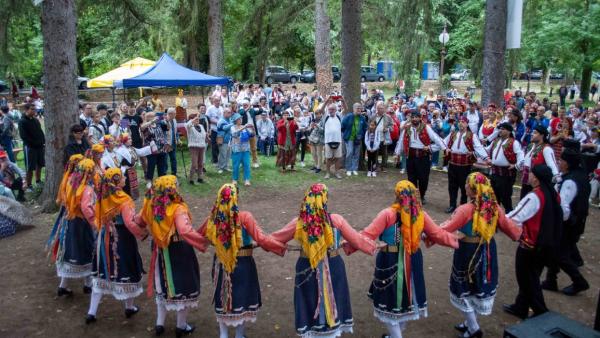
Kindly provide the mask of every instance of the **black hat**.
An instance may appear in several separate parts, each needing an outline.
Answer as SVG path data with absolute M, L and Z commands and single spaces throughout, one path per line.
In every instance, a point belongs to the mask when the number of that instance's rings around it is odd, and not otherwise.
M 2 111 L 4 113 L 8 113 L 9 111 L 9 110 L 8 106 L 4 105 L 0 107 L 0 111 Z
M 543 135 L 546 136 L 548 135 L 548 130 L 542 125 L 537 125 L 534 129 L 534 130 Z
M 100 104 L 98 104 L 96 108 L 97 111 L 104 110 L 108 110 L 108 106 L 102 103 Z
M 560 158 L 567 163 L 569 168 L 576 168 L 580 166 L 581 162 L 580 152 L 570 148 L 564 148 L 562 153 L 561 154 Z
M 498 127 L 500 129 L 504 129 L 512 133 L 513 131 L 513 127 L 510 123 L 506 122 L 499 124 Z
M 535 165 L 531 170 L 531 171 L 535 176 L 542 184 L 551 185 L 553 176 L 551 169 L 546 165 L 544 164 L 538 164 L 540 165 Z
M 564 140 L 563 141 L 563 145 L 564 149 L 569 149 L 573 150 L 577 152 L 580 152 L 580 142 L 577 140 L 569 138 L 568 138 Z
M 418 110 L 414 109 L 411 109 L 410 112 L 411 117 L 421 117 L 421 115 Z

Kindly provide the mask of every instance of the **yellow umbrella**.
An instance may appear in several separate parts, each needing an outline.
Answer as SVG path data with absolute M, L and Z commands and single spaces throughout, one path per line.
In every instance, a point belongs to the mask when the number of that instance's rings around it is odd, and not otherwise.
M 116 80 L 120 80 L 133 77 L 143 73 L 155 64 L 155 61 L 150 60 L 138 57 L 122 64 L 117 68 L 112 70 L 93 79 L 89 80 L 87 84 L 88 88 L 102 88 L 113 87 L 113 82 Z

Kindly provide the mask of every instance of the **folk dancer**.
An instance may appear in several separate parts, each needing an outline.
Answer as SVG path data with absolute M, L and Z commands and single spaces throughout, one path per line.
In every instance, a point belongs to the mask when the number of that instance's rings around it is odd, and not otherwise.
M 396 160 L 398 161 L 401 154 L 404 153 L 407 157 L 407 170 L 408 180 L 414 184 L 419 190 L 422 204 L 426 205 L 425 195 L 427 190 L 431 165 L 431 150 L 432 142 L 436 144 L 440 149 L 445 151 L 447 148 L 443 141 L 433 130 L 430 126 L 423 122 L 421 115 L 416 111 L 411 112 L 411 123 L 406 123 L 401 134 L 395 150 Z
M 256 265 L 253 256 L 253 249 L 256 244 L 265 250 L 283 256 L 286 246 L 275 240 L 263 231 L 250 212 L 238 210 L 238 187 L 233 184 L 225 184 L 220 189 L 210 215 L 200 228 L 198 232 L 208 239 L 215 248 L 215 255 L 212 272 L 215 289 L 213 299 L 217 321 L 220 327 L 220 338 L 228 338 L 228 325 L 236 328 L 235 338 L 244 338 L 245 323 L 256 321 L 258 312 L 262 305 L 260 288 Z
M 496 246 L 494 236 L 498 228 L 514 241 L 518 240 L 521 234 L 521 228 L 516 226 L 505 214 L 499 206 L 488 178 L 482 173 L 475 172 L 468 175 L 466 189 L 470 202 L 462 205 L 455 211 L 450 219 L 441 225 L 442 229 L 450 232 L 459 231 L 460 239 L 458 249 L 454 251 L 452 268 L 449 281 L 450 303 L 462 313 L 466 320 L 454 328 L 463 333 L 461 337 L 482 337 L 482 331 L 477 321 L 477 315 L 487 316 L 491 314 L 498 284 L 498 264 Z
M 530 142 L 527 147 L 523 161 L 520 165 L 522 169 L 521 194 L 520 198 L 523 199 L 532 189 L 528 182 L 528 176 L 532 167 L 539 164 L 546 164 L 552 171 L 555 181 L 559 176 L 559 172 L 553 149 L 548 144 L 548 130 L 543 125 L 539 124 L 533 129 Z
M 423 259 L 420 247 L 421 237 L 423 232 L 427 235 L 428 241 L 454 248 L 459 248 L 458 237 L 438 227 L 422 208 L 418 191 L 412 183 L 406 180 L 402 180 L 395 185 L 395 201 L 391 206 L 381 211 L 373 221 L 360 233 L 373 240 L 378 238 L 384 245 L 377 254 L 373 279 L 367 295 L 372 299 L 375 317 L 387 326 L 389 334 L 382 337 L 401 338 L 406 322 L 427 316 L 427 308 L 426 291 L 423 270 Z M 346 251 L 351 254 L 353 249 Z
M 473 163 L 479 158 L 484 161 L 488 160 L 487 152 L 480 142 L 479 138 L 471 131 L 468 124 L 469 122 L 466 116 L 459 117 L 459 131 L 452 131 L 443 141 L 447 145 L 446 156 L 449 162 L 448 169 L 448 188 L 450 200 L 450 205 L 446 211 L 448 213 L 453 213 L 457 206 L 458 191 L 460 187 L 461 195 L 460 205 L 467 203 L 467 195 L 465 185 L 467 178 L 471 171 Z
M 344 332 L 351 332 L 354 324 L 351 307 L 349 289 L 344 262 L 340 254 L 342 239 L 346 240 L 354 247 L 370 255 L 374 254 L 376 247 L 375 242 L 360 234 L 353 229 L 341 215 L 329 213 L 327 208 L 328 196 L 327 187 L 323 184 L 313 184 L 306 192 L 301 207 L 299 216 L 295 218 L 282 229 L 272 234 L 273 239 L 283 243 L 296 239 L 301 245 L 301 253 L 296 264 L 296 271 L 294 292 L 295 324 L 297 334 L 302 337 L 321 337 L 332 338 L 340 336 Z
M 200 272 L 194 248 L 204 253 L 209 242 L 193 229 L 190 211 L 177 189 L 177 178 L 172 175 L 165 175 L 154 180 L 153 184 L 146 194 L 142 211 L 136 218 L 139 224 L 148 226 L 153 239 L 152 252 L 148 282 L 148 295 L 154 293 L 157 306 L 157 317 L 155 329 L 155 335 L 162 335 L 165 331 L 164 324 L 166 317 L 167 311 L 177 311 L 177 318 L 176 337 L 190 334 L 194 331 L 195 327 L 187 323 L 187 314 L 190 308 L 198 306 L 200 291 Z
M 505 208 L 506 212 L 512 211 L 512 194 L 517 172 L 516 166 L 523 161 L 523 154 L 521 148 L 520 143 L 513 138 L 513 126 L 509 123 L 501 123 L 498 127 L 499 133 L 499 137 L 494 140 L 486 149 L 491 159 L 487 161 L 492 167 L 491 183 L 499 203 Z
M 134 298 L 142 294 L 143 290 L 141 281 L 143 271 L 142 260 L 138 251 L 137 238 L 143 238 L 147 237 L 147 231 L 138 226 L 134 219 L 136 214 L 134 200 L 122 190 L 126 180 L 120 168 L 109 168 L 102 178 L 96 199 L 94 220 L 98 236 L 96 248 L 93 259 L 93 289 L 90 302 L 90 306 L 86 318 L 86 325 L 95 322 L 97 310 L 103 295 L 112 295 L 115 299 L 124 301 L 126 319 L 134 315 L 140 310 L 133 303 Z
M 530 307 L 536 316 L 548 311 L 544 299 L 540 282 L 540 275 L 548 258 L 554 256 L 560 246 L 562 212 L 558 195 L 552 185 L 552 171 L 548 166 L 541 164 L 533 167 L 529 175 L 529 183 L 534 189 L 522 199 L 511 213 L 506 215 L 516 223 L 522 225 L 523 230 L 516 253 L 515 260 L 516 277 L 519 289 L 514 303 L 503 305 L 504 311 L 522 319 L 527 319 Z

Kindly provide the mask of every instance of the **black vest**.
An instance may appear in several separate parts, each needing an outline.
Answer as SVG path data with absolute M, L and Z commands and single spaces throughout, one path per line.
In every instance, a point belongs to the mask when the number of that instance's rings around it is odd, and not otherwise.
M 577 188 L 577 192 L 575 198 L 571 201 L 570 206 L 571 209 L 569 218 L 565 223 L 565 231 L 573 231 L 578 235 L 583 234 L 589 207 L 589 197 L 591 188 L 588 176 L 582 168 L 578 168 L 574 169 L 570 169 L 568 173 L 562 177 L 563 181 L 570 180 L 574 181 Z

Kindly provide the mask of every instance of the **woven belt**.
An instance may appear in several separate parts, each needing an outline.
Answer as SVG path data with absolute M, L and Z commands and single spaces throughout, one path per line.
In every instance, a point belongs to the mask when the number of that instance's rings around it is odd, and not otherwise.
M 413 148 L 409 148 L 409 156 L 412 157 L 412 156 L 417 157 L 422 157 L 429 156 L 430 154 L 430 152 L 426 150 L 422 149 Z
M 466 236 L 460 239 L 461 242 L 470 243 L 476 243 L 474 244 L 480 243 L 481 239 L 481 237 L 477 236 Z
M 387 245 L 381 248 L 380 247 L 380 252 L 391 253 L 397 253 L 399 252 L 399 248 L 398 245 Z
M 451 153 L 449 161 L 449 163 L 454 165 L 457 166 L 469 166 L 473 164 L 472 159 L 471 161 L 472 157 L 470 154 L 463 154 Z
M 516 176 L 516 169 L 510 169 L 509 166 L 500 166 L 492 165 L 492 174 L 507 177 L 505 176 L 511 177 Z
M 339 255 L 340 253 L 340 249 L 331 249 L 333 250 L 328 250 L 327 253 L 329 257 L 334 257 Z M 304 251 L 301 251 L 300 256 L 300 257 L 304 258 L 308 258 L 308 257 Z
M 243 257 L 252 256 L 253 252 L 253 248 L 248 248 L 244 249 L 239 249 L 237 253 L 237 257 Z

